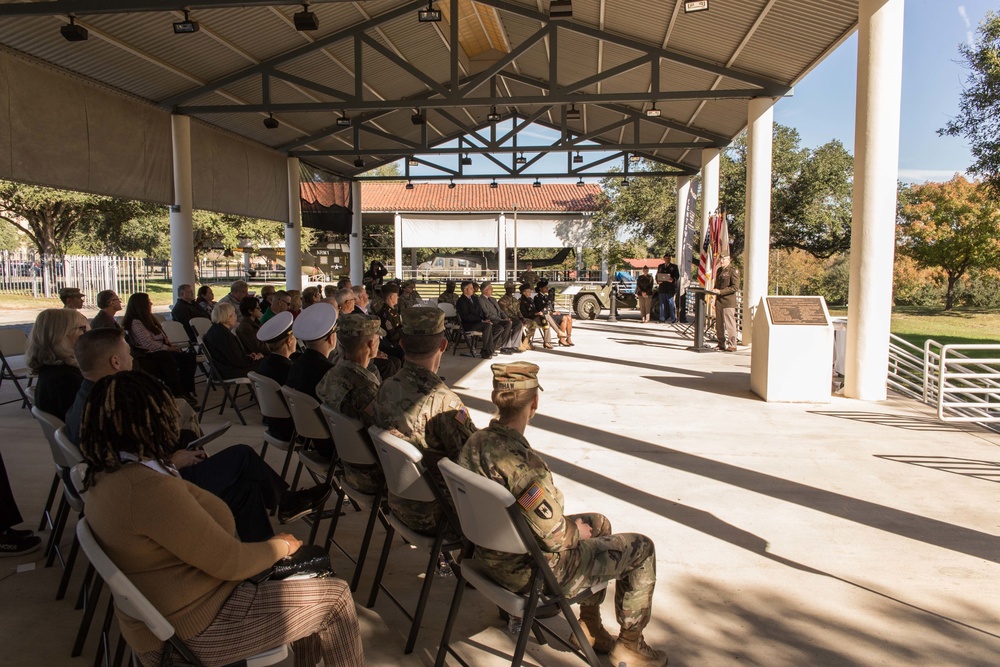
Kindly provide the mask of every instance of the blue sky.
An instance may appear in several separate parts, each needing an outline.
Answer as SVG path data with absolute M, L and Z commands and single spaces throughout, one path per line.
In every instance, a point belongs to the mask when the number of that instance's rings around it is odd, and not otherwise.
M 906 0 L 899 164 L 899 179 L 908 182 L 950 179 L 955 172 L 964 173 L 971 162 L 970 152 L 963 138 L 939 137 L 936 131 L 957 113 L 959 96 L 968 71 L 959 60 L 958 45 L 972 40 L 979 22 L 989 10 L 1000 11 L 1000 0 Z M 857 49 L 857 38 L 855 34 L 811 72 L 794 90 L 794 95 L 780 100 L 775 107 L 775 121 L 795 128 L 800 132 L 802 146 L 814 148 L 836 138 L 853 154 L 854 149 Z M 564 169 L 565 157 L 548 156 L 539 162 L 537 168 Z M 498 170 L 483 157 L 474 157 L 475 173 L 492 173 Z M 550 140 L 555 133 L 537 127 L 539 143 Z M 423 174 L 435 173 L 423 166 L 412 169 L 416 181 Z M 498 124 L 501 133 L 509 128 L 509 121 Z

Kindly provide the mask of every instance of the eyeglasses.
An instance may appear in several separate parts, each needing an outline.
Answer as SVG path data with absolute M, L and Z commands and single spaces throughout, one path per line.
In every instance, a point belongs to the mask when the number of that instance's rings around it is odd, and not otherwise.
M 278 301 L 286 305 L 291 305 L 291 300 L 279 299 Z

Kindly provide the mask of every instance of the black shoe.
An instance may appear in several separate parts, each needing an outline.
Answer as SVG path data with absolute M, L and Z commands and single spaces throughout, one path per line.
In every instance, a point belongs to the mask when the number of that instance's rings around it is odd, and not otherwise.
M 34 531 L 26 529 L 19 529 L 9 528 L 4 531 L 0 531 L 0 540 L 13 538 L 24 539 L 34 536 Z
M 501 353 L 507 355 L 511 355 L 515 352 L 510 348 L 503 348 L 502 350 L 501 348 Z
M 327 500 L 332 492 L 332 487 L 328 484 L 322 484 L 311 488 L 296 492 L 288 492 L 279 507 L 278 514 L 279 522 L 283 524 L 297 520 L 319 509 Z
M 0 534 L 0 557 L 13 556 L 18 556 L 36 551 L 40 546 L 42 539 L 34 535 L 23 536 L 18 534 L 27 531 L 13 531 L 9 529 Z

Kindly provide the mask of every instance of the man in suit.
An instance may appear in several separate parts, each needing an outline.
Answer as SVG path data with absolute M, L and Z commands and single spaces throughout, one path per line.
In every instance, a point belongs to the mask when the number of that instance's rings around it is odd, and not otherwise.
M 171 311 L 172 320 L 179 322 L 184 325 L 185 329 L 189 336 L 190 341 L 194 342 L 197 338 L 197 333 L 190 323 L 192 319 L 199 318 L 208 318 L 209 316 L 195 301 L 195 292 L 192 284 L 183 284 L 178 287 L 177 294 L 177 301 Z
M 494 326 L 487 317 L 477 299 L 473 298 L 475 289 L 473 281 L 462 281 L 462 296 L 456 301 L 456 310 L 464 330 L 469 331 L 477 331 L 482 333 L 482 348 L 481 355 L 483 359 L 491 359 L 501 342 L 501 338 L 504 334 L 504 328 Z M 506 333 L 509 337 L 509 327 Z

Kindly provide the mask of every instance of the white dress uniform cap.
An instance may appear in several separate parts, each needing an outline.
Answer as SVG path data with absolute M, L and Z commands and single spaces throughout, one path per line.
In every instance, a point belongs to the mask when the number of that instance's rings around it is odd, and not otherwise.
M 258 330 L 256 335 L 259 340 L 265 343 L 269 343 L 274 342 L 285 336 L 292 327 L 294 319 L 293 314 L 287 310 L 268 319 Z
M 318 340 L 323 338 L 336 329 L 337 311 L 330 303 L 321 302 L 312 305 L 302 311 L 295 320 L 293 327 L 293 332 L 298 339 L 307 342 Z

